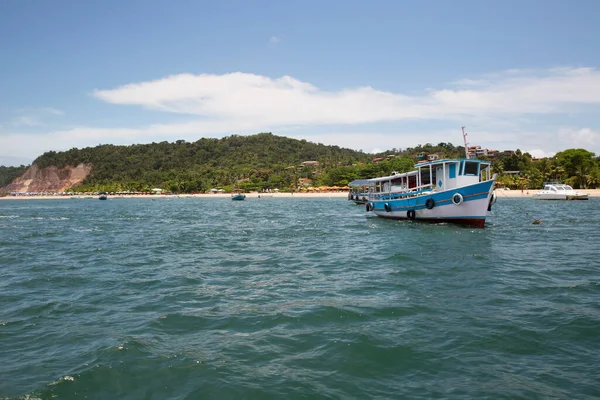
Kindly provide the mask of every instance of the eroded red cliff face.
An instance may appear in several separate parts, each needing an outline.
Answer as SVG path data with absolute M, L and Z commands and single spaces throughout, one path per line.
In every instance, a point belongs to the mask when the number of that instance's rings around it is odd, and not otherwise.
M 3 192 L 61 192 L 65 191 L 71 187 L 80 183 L 87 177 L 91 170 L 92 166 L 88 164 L 80 164 L 75 167 L 66 167 L 62 168 L 54 167 L 49 167 L 41 169 L 34 164 L 20 177 L 15 179 L 11 184 L 0 189 Z

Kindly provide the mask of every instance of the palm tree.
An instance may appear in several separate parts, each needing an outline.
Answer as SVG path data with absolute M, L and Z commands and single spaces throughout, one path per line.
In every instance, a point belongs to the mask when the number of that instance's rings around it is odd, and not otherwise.
M 591 174 L 590 174 L 588 178 L 588 182 L 591 188 L 598 188 L 596 187 L 600 186 L 600 170 L 596 170 Z

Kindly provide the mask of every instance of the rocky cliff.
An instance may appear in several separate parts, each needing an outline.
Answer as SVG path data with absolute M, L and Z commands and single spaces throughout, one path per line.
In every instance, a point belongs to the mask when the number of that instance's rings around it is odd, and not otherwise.
M 0 189 L 3 192 L 61 192 L 65 191 L 71 187 L 80 183 L 87 177 L 91 170 L 92 166 L 88 164 L 80 164 L 75 167 L 68 167 L 61 168 L 55 167 L 39 168 L 34 164 L 20 177 L 15 179 L 11 184 Z

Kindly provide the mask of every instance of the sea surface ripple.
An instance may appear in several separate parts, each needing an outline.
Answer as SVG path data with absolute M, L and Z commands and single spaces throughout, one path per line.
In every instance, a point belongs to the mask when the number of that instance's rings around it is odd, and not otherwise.
M 600 199 L 576 202 L 550 202 L 500 198 L 483 229 L 382 219 L 368 215 L 363 208 L 341 198 L 249 198 L 245 201 L 187 198 L 83 200 L 0 201 L 0 399 L 378 399 L 407 398 L 514 399 L 600 399 Z M 544 224 L 532 225 L 533 218 L 540 218 Z

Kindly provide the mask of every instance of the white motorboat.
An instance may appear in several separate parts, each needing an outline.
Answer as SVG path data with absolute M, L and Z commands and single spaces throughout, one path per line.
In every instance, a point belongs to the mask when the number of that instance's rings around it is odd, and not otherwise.
M 532 196 L 533 199 L 538 200 L 588 200 L 588 194 L 586 193 L 575 191 L 571 186 L 564 184 L 553 182 L 545 182 L 543 190 L 539 191 Z

